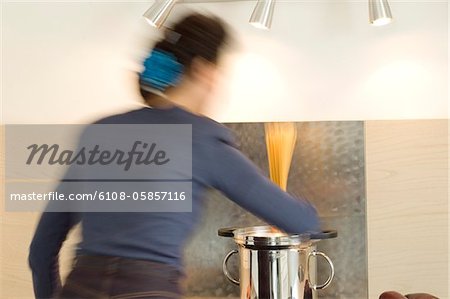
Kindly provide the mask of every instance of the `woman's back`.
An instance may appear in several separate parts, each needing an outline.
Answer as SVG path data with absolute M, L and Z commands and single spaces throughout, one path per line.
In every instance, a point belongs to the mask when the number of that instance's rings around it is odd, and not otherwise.
M 231 134 L 225 127 L 205 117 L 197 116 L 177 107 L 173 107 L 169 109 L 157 109 L 145 108 L 116 115 L 100 120 L 95 124 L 192 124 L 192 212 L 168 212 L 162 213 L 158 212 L 136 213 L 83 213 L 81 217 L 83 229 L 82 234 L 82 241 L 79 245 L 78 254 L 97 254 L 150 260 L 174 265 L 181 268 L 182 247 L 199 220 L 201 214 L 203 198 L 203 193 L 206 187 L 212 184 L 212 178 L 209 174 L 212 156 L 207 153 L 214 147 L 213 143 L 232 143 Z

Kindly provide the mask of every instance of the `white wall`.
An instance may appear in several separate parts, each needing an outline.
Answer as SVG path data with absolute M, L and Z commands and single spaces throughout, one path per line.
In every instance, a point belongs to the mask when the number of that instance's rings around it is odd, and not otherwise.
M 447 2 L 390 2 L 396 22 L 386 27 L 373 27 L 367 24 L 367 2 L 329 1 L 278 1 L 271 31 L 256 30 L 247 23 L 255 2 L 251 1 L 221 3 L 185 4 L 176 6 L 170 21 L 187 9 L 204 9 L 220 15 L 234 27 L 242 45 L 228 62 L 224 75 L 225 83 L 215 98 L 219 105 L 210 113 L 220 121 L 397 119 L 447 118 L 447 96 Z M 149 45 L 158 32 L 150 26 L 140 17 L 152 2 L 95 2 L 19 2 L 9 1 L 3 3 L 2 22 L 2 69 L 3 123 L 74 123 L 90 121 L 96 117 L 136 105 L 139 101 L 132 71 L 136 70 Z

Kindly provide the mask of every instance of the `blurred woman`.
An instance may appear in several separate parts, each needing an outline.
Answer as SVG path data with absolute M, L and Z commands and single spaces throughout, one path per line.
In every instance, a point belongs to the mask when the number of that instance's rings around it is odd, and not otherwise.
M 212 187 L 218 189 L 234 202 L 273 225 L 293 234 L 319 230 L 319 222 L 315 208 L 304 200 L 293 198 L 271 182 L 235 147 L 232 135 L 227 128 L 202 115 L 216 84 L 221 52 L 229 39 L 226 27 L 219 18 L 193 13 L 175 24 L 154 47 L 143 64 L 144 68 L 139 77 L 140 92 L 147 107 L 108 117 L 97 122 L 101 124 L 192 124 L 192 213 L 43 213 L 35 233 L 30 249 L 29 262 L 32 270 L 35 294 L 39 299 L 55 296 L 59 298 L 182 298 L 183 292 L 180 282 L 183 276 L 182 255 L 186 241 L 193 231 L 200 218 L 204 200 L 202 196 L 207 188 Z M 82 227 L 82 240 L 78 247 L 73 268 L 62 289 L 59 284 L 58 253 L 69 231 L 80 220 Z

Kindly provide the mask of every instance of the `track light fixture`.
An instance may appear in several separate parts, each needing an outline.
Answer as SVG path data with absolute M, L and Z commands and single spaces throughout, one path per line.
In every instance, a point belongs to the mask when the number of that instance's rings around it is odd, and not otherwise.
M 270 29 L 276 0 L 258 0 L 250 18 L 249 23 L 258 28 L 265 29 Z M 177 0 L 156 0 L 153 4 L 143 15 L 146 20 L 154 27 L 159 28 L 163 25 L 174 6 L 177 2 Z M 388 24 L 392 22 L 392 14 L 389 5 L 388 0 L 368 0 L 369 4 L 369 23 L 375 26 L 380 26 Z
M 176 4 L 177 0 L 155 0 L 154 4 L 144 13 L 144 17 L 150 24 L 151 25 L 157 28 L 159 28 L 163 25 L 175 4 Z
M 253 12 L 249 21 L 249 23 L 258 28 L 265 29 L 269 29 L 271 25 L 275 2 L 275 0 L 258 0 Z
M 375 26 L 382 26 L 391 23 L 392 19 L 392 16 L 389 5 L 387 1 L 388 0 L 369 0 L 369 23 Z

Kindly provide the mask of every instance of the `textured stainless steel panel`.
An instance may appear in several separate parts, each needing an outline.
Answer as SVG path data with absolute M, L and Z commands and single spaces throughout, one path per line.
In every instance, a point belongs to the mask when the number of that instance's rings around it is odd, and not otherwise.
M 365 187 L 364 164 L 364 134 L 362 122 L 312 122 L 308 123 L 298 123 L 298 137 L 289 176 L 288 191 L 313 201 L 319 210 L 321 216 L 328 216 L 365 214 Z
M 333 260 L 336 270 L 335 280 L 328 289 L 319 292 L 321 298 L 367 298 L 367 279 L 365 209 L 364 146 L 364 137 L 363 122 L 297 122 L 298 136 L 291 167 L 288 185 L 288 192 L 308 199 L 316 205 L 322 218 L 323 226 L 336 229 L 340 232 L 337 239 L 323 241 L 318 244 L 318 248 L 329 255 Z M 228 251 L 236 247 L 231 239 L 218 237 L 216 229 L 228 226 L 247 226 L 261 224 L 265 222 L 245 211 L 218 192 L 212 190 L 207 193 L 206 210 L 198 230 L 189 243 L 185 255 L 185 261 L 187 273 L 186 285 L 189 296 L 196 296 L 205 298 L 232 297 L 239 297 L 238 287 L 228 282 L 222 273 L 222 259 Z M 235 123 L 226 125 L 234 131 L 240 148 L 267 176 L 268 166 L 263 123 Z M 319 281 L 326 278 L 326 265 L 319 262 Z M 237 272 L 237 261 L 232 259 L 229 268 Z

